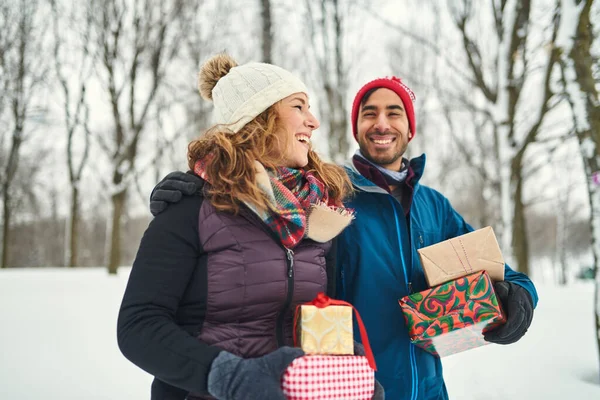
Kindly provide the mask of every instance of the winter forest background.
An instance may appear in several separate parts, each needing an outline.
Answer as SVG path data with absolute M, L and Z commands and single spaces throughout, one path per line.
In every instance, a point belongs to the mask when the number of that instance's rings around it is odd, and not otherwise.
M 409 147 L 409 157 L 427 153 L 427 169 L 423 182 L 441 191 L 474 227 L 493 226 L 511 266 L 530 275 L 537 284 L 570 285 L 581 279 L 595 280 L 594 301 L 588 308 L 595 316 L 595 339 L 600 346 L 600 38 L 600 0 L 193 0 L 0 0 L 0 192 L 2 207 L 1 268 L 105 266 L 111 275 L 132 263 L 141 236 L 151 217 L 147 204 L 152 187 L 169 171 L 186 169 L 186 144 L 211 125 L 211 104 L 201 99 L 196 89 L 199 65 L 213 54 L 225 50 L 241 63 L 266 60 L 293 71 L 308 84 L 313 110 L 322 123 L 312 142 L 325 158 L 341 163 L 357 149 L 348 124 L 353 94 L 367 81 L 382 75 L 398 75 L 416 93 L 417 135 Z

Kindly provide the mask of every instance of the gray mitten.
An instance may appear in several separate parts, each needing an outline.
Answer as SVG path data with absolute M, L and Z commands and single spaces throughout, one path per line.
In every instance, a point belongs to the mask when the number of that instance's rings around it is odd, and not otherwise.
M 208 393 L 220 400 L 257 400 L 261 399 L 278 400 L 287 400 L 281 389 L 281 379 L 284 371 L 293 360 L 305 354 L 300 348 L 282 347 L 267 355 L 257 358 L 244 359 L 227 352 L 223 351 L 213 360 L 208 377 Z
M 375 387 L 374 396 L 373 394 L 372 400 L 384 400 L 385 398 L 385 391 L 381 384 L 376 380 L 375 381 Z M 365 356 L 365 351 L 363 346 L 361 343 L 354 341 L 354 354 L 360 356 Z
M 167 208 L 169 203 L 176 203 L 180 201 L 183 195 L 192 195 L 199 191 L 203 186 L 203 181 L 197 176 L 190 172 L 186 173 L 179 171 L 168 173 L 154 188 L 150 197 L 150 210 L 153 215 L 156 216 Z

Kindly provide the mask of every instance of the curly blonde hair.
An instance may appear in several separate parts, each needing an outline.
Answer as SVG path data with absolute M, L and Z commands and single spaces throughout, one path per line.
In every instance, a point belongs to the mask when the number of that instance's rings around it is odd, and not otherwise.
M 254 161 L 258 161 L 267 169 L 273 169 L 281 165 L 285 154 L 277 149 L 287 148 L 289 141 L 279 133 L 282 129 L 277 111 L 278 104 L 275 104 L 254 119 L 235 134 L 224 127 L 218 125 L 210 129 L 201 137 L 188 144 L 188 166 L 193 171 L 197 161 L 209 157 L 210 161 L 206 167 L 206 173 L 210 186 L 208 192 L 211 203 L 219 210 L 237 213 L 242 202 L 251 203 L 266 209 L 272 208 L 265 194 L 257 185 Z M 342 167 L 323 161 L 311 148 L 308 153 L 308 163 L 304 170 L 312 173 L 324 183 L 330 197 L 338 206 L 352 191 L 351 182 Z

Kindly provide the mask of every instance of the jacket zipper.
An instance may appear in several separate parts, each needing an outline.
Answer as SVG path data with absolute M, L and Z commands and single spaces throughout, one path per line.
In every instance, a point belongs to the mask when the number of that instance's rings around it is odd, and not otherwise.
M 395 199 L 390 198 L 393 211 L 395 216 L 397 237 L 404 272 L 405 280 L 406 287 L 410 294 L 412 294 L 412 282 L 409 281 L 407 266 L 405 261 L 401 237 L 400 237 L 398 216 L 395 204 L 394 205 Z M 409 349 L 411 368 L 412 376 L 411 399 L 416 399 L 418 394 L 418 378 L 416 364 L 416 359 L 414 345 L 415 344 L 409 343 Z M 409 238 L 409 250 L 412 251 L 411 244 L 412 241 Z
M 276 321 L 276 339 L 278 347 L 282 347 L 285 343 L 283 329 L 284 331 L 285 316 L 292 302 L 294 289 L 294 251 L 282 245 L 280 240 L 270 228 L 265 223 L 246 207 L 242 209 L 241 213 L 246 219 L 259 225 L 275 242 L 279 244 L 286 253 L 287 279 L 287 290 L 286 299 Z
M 285 316 L 291 304 L 293 296 L 294 286 L 294 254 L 293 250 L 284 247 L 286 252 L 287 276 L 287 294 L 285 302 L 279 315 L 277 319 L 276 331 L 276 335 L 278 347 L 282 347 L 284 344 L 284 334 L 283 330 L 284 328 Z

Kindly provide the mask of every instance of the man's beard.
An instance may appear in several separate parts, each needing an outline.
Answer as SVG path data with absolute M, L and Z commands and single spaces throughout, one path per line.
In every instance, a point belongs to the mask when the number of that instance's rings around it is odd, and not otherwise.
M 388 165 L 392 164 L 402 157 L 407 150 L 408 142 L 403 143 L 402 147 L 396 151 L 391 155 L 384 154 L 380 155 L 375 154 L 373 155 L 368 152 L 368 146 L 366 146 L 364 142 L 370 140 L 366 137 L 363 142 L 359 142 L 359 148 L 362 155 L 368 160 L 373 163 L 384 167 Z M 401 140 L 401 138 L 397 136 L 396 141 Z

